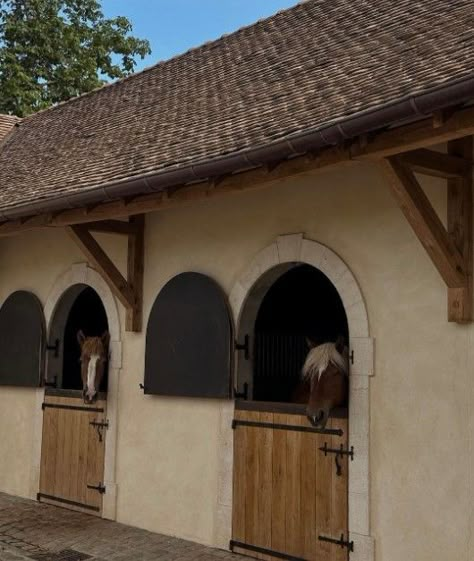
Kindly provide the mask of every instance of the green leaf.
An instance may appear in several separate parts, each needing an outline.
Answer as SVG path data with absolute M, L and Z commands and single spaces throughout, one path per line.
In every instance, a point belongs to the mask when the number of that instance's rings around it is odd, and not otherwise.
M 149 42 L 132 36 L 132 23 L 124 16 L 108 19 L 104 18 L 99 0 L 0 0 L 0 113 L 14 114 L 21 117 L 91 90 L 103 84 L 104 79 L 114 79 L 123 77 L 133 72 L 138 57 L 143 58 L 151 52 Z

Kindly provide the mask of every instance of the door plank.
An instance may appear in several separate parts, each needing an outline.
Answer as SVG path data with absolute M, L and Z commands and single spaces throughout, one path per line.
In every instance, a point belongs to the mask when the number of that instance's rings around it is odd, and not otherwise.
M 273 462 L 272 458 L 273 450 L 273 437 L 274 431 L 270 428 L 257 429 L 260 436 L 257 442 L 258 449 L 257 453 L 258 461 L 257 497 L 256 495 L 258 514 L 258 545 L 267 549 L 272 549 L 272 468 Z M 273 414 L 260 412 L 259 417 L 260 422 L 273 423 Z M 273 557 L 265 554 L 259 554 L 258 558 L 264 561 L 272 561 Z
M 301 438 L 301 482 L 300 491 L 302 542 L 302 557 L 310 561 L 317 561 L 317 552 L 316 515 L 317 517 L 315 492 L 316 484 L 316 468 L 315 470 L 317 447 L 317 436 L 311 433 L 302 433 Z M 309 421 L 304 417 L 300 417 L 300 424 L 303 426 L 310 426 Z
M 287 453 L 286 514 L 286 547 L 285 552 L 296 557 L 303 557 L 303 545 L 301 511 L 301 452 L 302 454 L 301 439 L 302 433 L 297 431 L 288 431 L 287 436 L 286 455 Z M 286 424 L 300 424 L 295 416 L 287 415 Z
M 271 529 L 272 535 L 272 550 L 280 552 L 286 552 L 286 513 L 287 491 L 287 477 L 288 469 L 287 464 L 288 460 L 287 455 L 287 431 L 281 430 L 275 430 L 273 436 L 272 465 L 272 525 Z M 287 420 L 287 416 L 283 414 L 274 414 L 274 424 L 284 424 Z

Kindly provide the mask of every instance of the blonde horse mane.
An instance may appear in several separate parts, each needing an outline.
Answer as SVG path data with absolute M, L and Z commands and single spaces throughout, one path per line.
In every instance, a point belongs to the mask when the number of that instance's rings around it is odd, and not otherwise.
M 331 363 L 341 370 L 344 374 L 348 375 L 348 366 L 347 347 L 344 348 L 343 354 L 340 354 L 337 349 L 335 343 L 329 342 L 314 347 L 309 351 L 302 369 L 302 375 L 304 380 L 311 380 L 317 375 L 319 379 L 323 372 L 327 369 Z

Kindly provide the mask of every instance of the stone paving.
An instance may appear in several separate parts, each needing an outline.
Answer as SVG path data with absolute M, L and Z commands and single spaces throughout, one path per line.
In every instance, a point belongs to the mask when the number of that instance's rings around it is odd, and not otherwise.
M 134 528 L 88 515 L 0 493 L 0 561 L 175 561 L 250 561 L 249 558 L 182 540 Z

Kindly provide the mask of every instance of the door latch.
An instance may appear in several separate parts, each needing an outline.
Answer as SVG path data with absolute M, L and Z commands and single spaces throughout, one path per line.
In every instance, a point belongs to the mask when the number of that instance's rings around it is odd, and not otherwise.
M 109 424 L 108 420 L 104 421 L 98 421 L 94 420 L 89 423 L 91 426 L 95 427 L 99 438 L 99 442 L 103 442 L 103 434 L 102 432 L 105 427 L 106 430 L 109 426 Z
M 340 463 L 340 458 L 341 460 L 345 454 L 350 457 L 352 462 L 354 458 L 354 449 L 353 445 L 349 450 L 345 450 L 341 443 L 340 448 L 329 448 L 327 442 L 325 442 L 324 446 L 319 448 L 320 451 L 324 452 L 324 455 L 327 456 L 329 452 L 335 454 L 336 473 L 337 477 L 342 475 L 342 467 Z
M 98 491 L 101 494 L 105 494 L 106 491 L 106 487 L 100 482 L 97 486 L 91 485 L 87 485 L 88 490 L 89 489 Z

